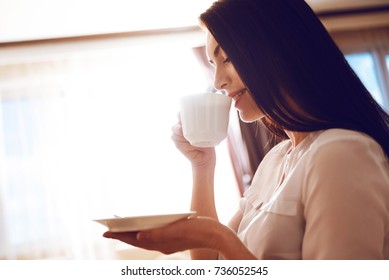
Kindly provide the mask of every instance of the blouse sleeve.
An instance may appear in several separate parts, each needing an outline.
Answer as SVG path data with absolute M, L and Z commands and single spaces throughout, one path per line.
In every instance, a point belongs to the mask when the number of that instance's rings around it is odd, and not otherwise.
M 359 139 L 335 142 L 324 144 L 313 152 L 307 162 L 307 171 L 303 189 L 303 196 L 304 214 L 306 222 L 302 250 L 302 259 L 384 259 L 384 238 L 388 232 L 389 186 L 388 163 L 379 145 L 369 138 L 362 141 Z

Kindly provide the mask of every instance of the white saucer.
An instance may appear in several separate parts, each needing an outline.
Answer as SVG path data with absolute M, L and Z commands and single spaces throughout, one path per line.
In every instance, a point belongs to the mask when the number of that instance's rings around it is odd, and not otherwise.
M 136 216 L 130 217 L 119 217 L 104 219 L 93 220 L 105 226 L 112 232 L 124 232 L 137 231 L 156 228 L 162 227 L 169 224 L 174 222 L 188 217 L 194 214 L 196 212 L 190 212 L 186 213 L 165 214 L 157 215 Z

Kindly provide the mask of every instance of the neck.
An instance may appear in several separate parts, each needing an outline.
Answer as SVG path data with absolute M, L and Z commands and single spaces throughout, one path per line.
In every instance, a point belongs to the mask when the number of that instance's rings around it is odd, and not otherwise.
M 292 142 L 292 147 L 294 148 L 306 138 L 308 134 L 308 132 L 303 132 L 289 131 L 285 130 L 285 132 L 291 140 Z

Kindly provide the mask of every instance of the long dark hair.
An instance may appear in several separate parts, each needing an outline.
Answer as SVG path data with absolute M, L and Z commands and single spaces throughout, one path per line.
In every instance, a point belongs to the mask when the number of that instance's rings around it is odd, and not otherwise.
M 350 66 L 343 55 L 311 8 L 302 0 L 219 0 L 200 16 L 200 21 L 211 33 L 230 59 L 239 75 L 253 96 L 259 108 L 266 114 L 265 125 L 275 134 L 286 138 L 284 130 L 305 132 L 333 128 L 340 128 L 354 130 L 368 134 L 381 145 L 387 156 L 389 156 L 389 116 L 372 97 Z

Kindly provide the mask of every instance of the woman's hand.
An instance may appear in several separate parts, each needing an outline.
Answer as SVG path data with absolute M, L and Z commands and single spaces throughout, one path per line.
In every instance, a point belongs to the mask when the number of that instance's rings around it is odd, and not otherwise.
M 251 254 L 245 246 L 239 239 L 234 231 L 220 223 L 214 219 L 206 217 L 190 217 L 189 219 L 181 220 L 161 228 L 136 232 L 121 232 L 117 233 L 109 232 L 105 232 L 103 236 L 107 238 L 113 238 L 134 246 L 149 250 L 154 250 L 159 251 L 165 254 L 170 254 L 186 250 L 202 248 L 213 250 L 223 255 L 225 259 L 255 259 L 255 256 Z M 218 256 L 217 254 L 212 256 Z
M 190 161 L 194 167 L 199 167 L 209 165 L 215 165 L 216 160 L 215 149 L 213 148 L 201 148 L 192 146 L 184 136 L 183 137 L 183 132 L 181 122 L 178 122 L 172 129 L 172 138 L 178 150 L 180 150 Z
M 110 232 L 104 232 L 104 237 L 116 239 L 134 246 L 146 249 L 159 251 L 165 254 L 170 254 L 186 250 L 197 248 L 206 248 L 216 250 L 221 247 L 222 238 L 220 238 L 223 231 L 230 231 L 230 230 L 212 218 L 202 217 L 192 217 L 184 220 L 181 220 L 161 228 L 137 232 L 120 232 L 116 233 Z

